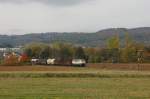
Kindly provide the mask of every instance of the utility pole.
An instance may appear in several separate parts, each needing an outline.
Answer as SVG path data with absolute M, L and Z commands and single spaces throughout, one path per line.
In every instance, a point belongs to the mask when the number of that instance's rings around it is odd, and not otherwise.
M 142 63 L 143 59 L 143 52 L 145 51 L 141 50 L 139 50 L 137 51 L 137 55 L 138 67 L 138 71 L 139 71 L 141 66 L 139 65 Z

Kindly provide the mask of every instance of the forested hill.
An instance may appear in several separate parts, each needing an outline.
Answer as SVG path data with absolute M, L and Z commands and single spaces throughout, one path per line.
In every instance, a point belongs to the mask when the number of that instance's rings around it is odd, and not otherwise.
M 114 35 L 119 34 L 119 36 L 121 40 L 122 43 L 124 39 L 124 37 L 126 32 L 128 32 L 130 36 L 134 41 L 142 43 L 149 45 L 150 43 L 150 27 L 143 27 L 141 28 L 128 29 L 124 28 L 114 28 L 102 30 L 94 33 L 80 33 L 76 32 L 72 33 L 59 33 L 55 32 L 51 33 L 37 33 L 21 35 L 14 35 L 10 36 L 6 35 L 0 35 L 0 47 L 9 46 L 14 45 L 12 46 L 17 46 L 26 44 L 32 42 L 37 42 L 52 43 L 58 41 L 64 42 L 68 42 L 79 45 L 88 46 L 105 46 L 106 42 L 106 40 L 110 37 Z

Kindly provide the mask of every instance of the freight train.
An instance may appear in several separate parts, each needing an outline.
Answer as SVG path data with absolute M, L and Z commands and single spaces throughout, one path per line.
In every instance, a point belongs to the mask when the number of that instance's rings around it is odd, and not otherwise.
M 84 66 L 82 67 L 86 66 L 86 62 L 85 59 L 67 59 L 69 60 L 61 59 L 31 59 L 32 66 L 33 65 L 53 65 L 66 66 Z

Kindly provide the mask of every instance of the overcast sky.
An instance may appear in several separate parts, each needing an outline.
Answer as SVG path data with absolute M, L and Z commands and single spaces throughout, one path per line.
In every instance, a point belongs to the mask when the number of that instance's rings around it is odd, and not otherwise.
M 45 32 L 95 32 L 101 29 L 110 28 L 127 27 L 125 28 L 142 27 L 149 27 L 150 25 L 150 15 L 149 11 L 150 7 L 150 0 L 0 0 L 0 34 L 24 34 L 34 32 L 34 33 Z

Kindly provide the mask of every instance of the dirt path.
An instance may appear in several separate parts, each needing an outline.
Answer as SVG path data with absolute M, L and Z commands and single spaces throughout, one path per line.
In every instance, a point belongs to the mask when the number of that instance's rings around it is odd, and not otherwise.
M 143 71 L 147 70 L 150 71 L 150 64 L 142 64 L 139 66 L 136 64 L 102 64 L 96 63 L 98 64 L 87 64 L 87 66 L 85 67 L 77 67 L 61 66 L 0 66 L 0 71 L 75 71 L 80 70 L 97 69 L 95 70 L 99 69 L 103 69 L 114 70 L 139 70 Z

